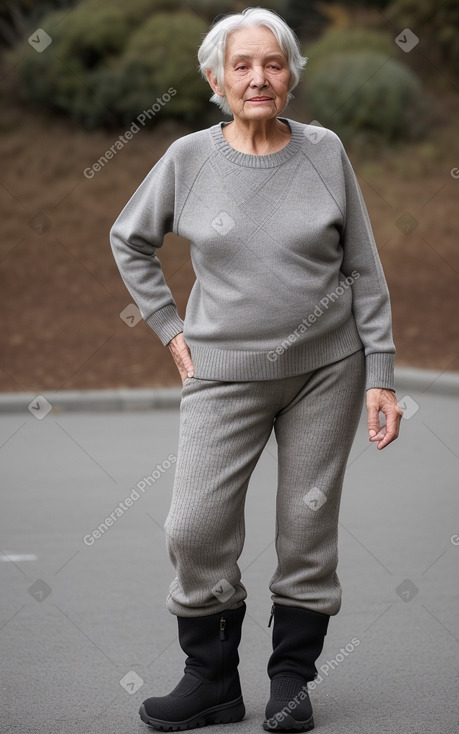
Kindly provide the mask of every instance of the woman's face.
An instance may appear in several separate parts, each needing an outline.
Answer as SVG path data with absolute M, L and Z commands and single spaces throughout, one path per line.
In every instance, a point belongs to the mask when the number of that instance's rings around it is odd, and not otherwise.
M 234 116 L 249 121 L 265 120 L 273 118 L 281 114 L 287 104 L 290 73 L 287 59 L 272 32 L 264 27 L 251 27 L 232 32 L 227 39 L 224 69 L 224 89 L 212 84 L 213 89 L 219 94 L 224 94 Z

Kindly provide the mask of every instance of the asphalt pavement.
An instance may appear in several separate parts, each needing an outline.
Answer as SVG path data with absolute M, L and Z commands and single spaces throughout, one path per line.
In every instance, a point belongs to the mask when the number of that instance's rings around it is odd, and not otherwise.
M 150 731 L 136 713 L 144 697 L 166 694 L 182 675 L 184 657 L 177 643 L 176 621 L 164 604 L 173 573 L 165 548 L 163 525 L 171 498 L 178 433 L 177 391 L 163 392 L 157 403 L 125 398 L 122 409 L 112 400 L 110 412 L 87 397 L 82 410 L 46 396 L 24 396 L 14 405 L 5 398 L 0 419 L 1 498 L 0 537 L 0 661 L 1 732 L 45 734 L 143 734 Z M 380 453 L 368 442 L 363 416 L 347 469 L 341 509 L 339 574 L 344 592 L 341 612 L 331 620 L 324 650 L 318 662 L 319 675 L 311 693 L 318 734 L 456 734 L 459 730 L 459 447 L 459 393 L 456 382 L 443 391 L 428 380 L 399 384 L 398 395 L 406 409 L 399 440 Z M 243 722 L 208 729 L 209 733 L 262 734 L 261 722 L 269 690 L 266 665 L 270 650 L 268 581 L 275 567 L 274 528 L 276 445 L 272 435 L 251 479 L 247 501 L 247 539 L 240 563 L 248 595 L 242 642 L 240 671 L 247 713 Z

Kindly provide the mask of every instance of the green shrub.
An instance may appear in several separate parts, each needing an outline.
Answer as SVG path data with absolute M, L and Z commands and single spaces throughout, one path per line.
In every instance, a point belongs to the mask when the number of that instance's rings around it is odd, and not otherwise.
M 162 110 L 161 117 L 178 117 L 190 122 L 195 121 L 206 107 L 211 93 L 209 86 L 199 74 L 196 54 L 199 40 L 208 28 L 198 17 L 186 13 L 164 14 L 154 15 L 131 36 L 123 54 L 111 67 L 99 71 L 95 78 L 95 90 L 97 98 L 121 120 L 126 123 L 135 118 L 138 112 L 148 108 L 172 86 L 177 92 Z
M 418 137 L 424 130 L 427 108 L 418 78 L 414 73 L 401 63 L 382 54 L 366 51 L 331 56 L 327 64 L 322 64 L 307 74 L 305 87 L 310 114 L 323 125 L 332 129 L 345 140 L 359 140 L 363 142 L 393 141 Z
M 177 90 L 176 95 L 162 108 L 160 117 L 179 117 L 191 122 L 201 116 L 210 94 L 206 84 L 200 77 L 197 67 L 197 50 L 208 26 L 197 14 L 180 9 L 188 6 L 180 0 L 104 0 L 84 0 L 69 13 L 53 11 L 39 23 L 54 41 L 43 53 L 37 53 L 25 41 L 9 58 L 17 66 L 20 77 L 22 97 L 27 101 L 61 111 L 89 127 L 125 124 L 135 119 L 144 109 L 148 108 L 172 86 Z
M 397 51 L 393 38 L 384 33 L 362 27 L 329 30 L 316 42 L 306 47 L 304 51 L 308 58 L 307 69 L 312 71 L 317 69 L 326 62 L 326 65 L 334 54 L 351 53 L 366 51 L 379 53 L 390 57 Z
M 204 18 L 210 23 L 218 16 L 231 13 L 239 13 L 249 6 L 263 7 L 274 11 L 278 13 L 282 16 L 287 13 L 289 0 L 262 0 L 252 3 L 241 0 L 190 0 L 189 4 L 191 8 Z
M 433 56 L 433 60 L 446 63 L 451 71 L 457 74 L 459 70 L 459 4 L 457 0 L 410 0 L 395 0 L 390 6 L 387 12 L 388 19 L 393 23 L 397 23 L 398 28 L 402 30 L 407 27 L 417 34 L 427 52 L 428 59 Z

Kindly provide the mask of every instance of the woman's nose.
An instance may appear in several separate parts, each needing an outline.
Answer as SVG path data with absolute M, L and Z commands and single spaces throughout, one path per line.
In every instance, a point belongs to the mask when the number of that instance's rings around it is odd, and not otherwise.
M 254 67 L 252 70 L 251 86 L 256 87 L 263 87 L 267 85 L 267 78 L 263 67 Z

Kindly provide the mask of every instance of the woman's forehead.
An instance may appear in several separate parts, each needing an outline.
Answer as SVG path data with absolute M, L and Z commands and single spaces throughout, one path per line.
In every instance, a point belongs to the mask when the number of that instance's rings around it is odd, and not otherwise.
M 280 47 L 276 38 L 270 29 L 263 27 L 249 27 L 234 31 L 228 36 L 226 46 L 226 55 L 230 58 L 239 56 L 248 57 L 255 55 L 272 56 L 276 55 L 285 58 L 285 55 Z

